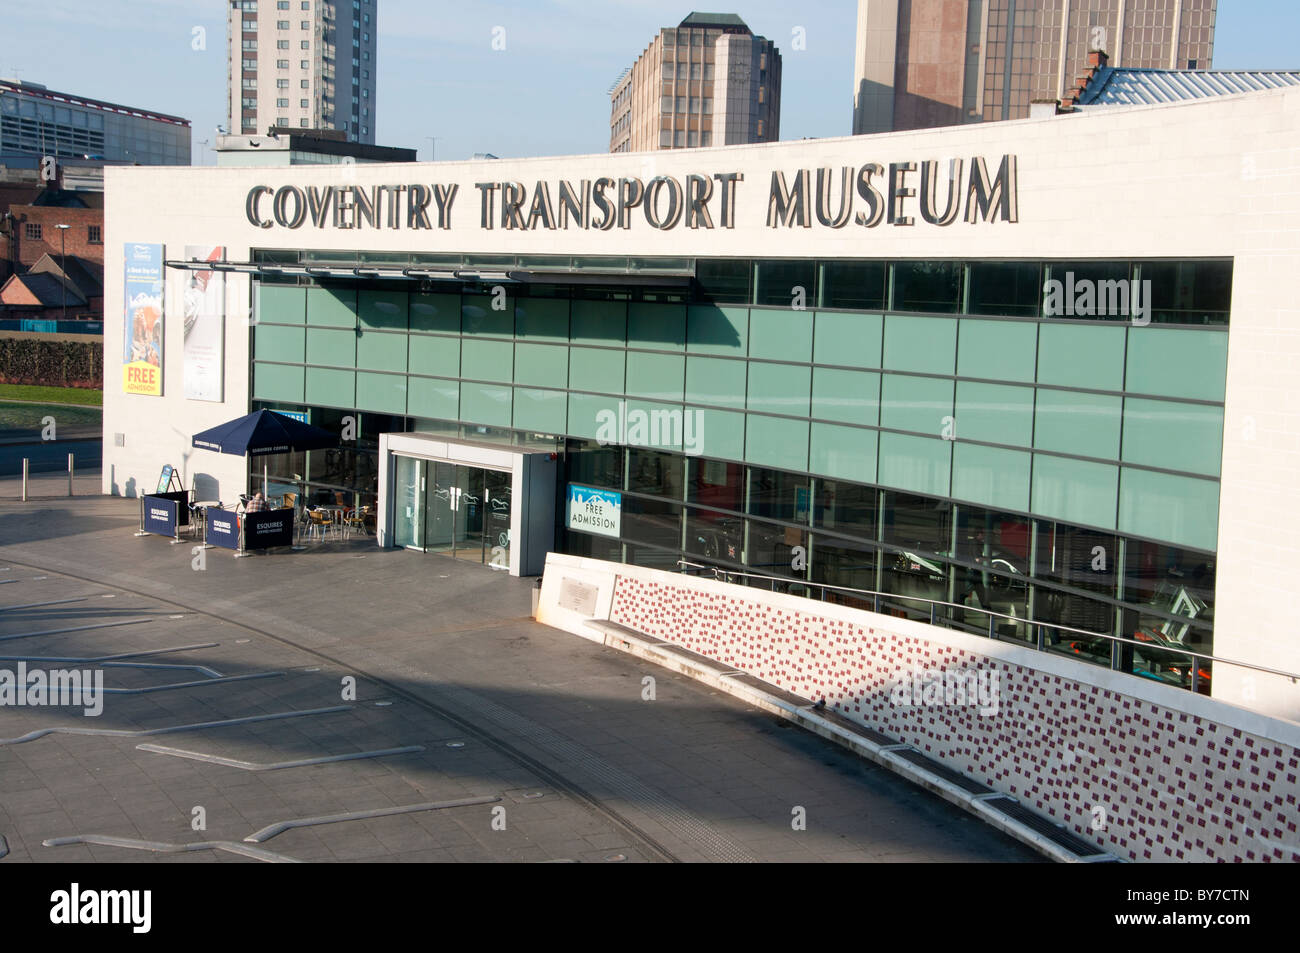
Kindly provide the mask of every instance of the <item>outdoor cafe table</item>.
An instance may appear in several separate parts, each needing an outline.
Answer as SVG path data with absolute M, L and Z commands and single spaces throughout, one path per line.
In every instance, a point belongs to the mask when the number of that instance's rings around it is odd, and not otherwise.
M 212 548 L 207 542 L 207 520 L 208 510 L 212 508 L 223 509 L 225 505 L 220 501 L 200 501 L 192 504 L 193 509 L 201 513 L 202 537 L 203 546 L 206 548 Z

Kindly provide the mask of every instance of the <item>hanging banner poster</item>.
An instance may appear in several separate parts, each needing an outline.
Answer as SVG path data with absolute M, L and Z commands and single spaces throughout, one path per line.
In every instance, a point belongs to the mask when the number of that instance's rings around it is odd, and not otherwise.
M 179 300 L 183 301 L 184 325 L 184 361 L 183 374 L 185 395 L 187 399 L 217 402 L 223 401 L 224 364 L 225 278 L 221 272 L 208 270 L 175 271 L 174 281 L 184 286 Z M 212 262 L 224 260 L 225 248 L 220 246 L 185 246 L 185 259 Z
M 163 322 L 163 245 L 157 244 L 127 243 L 124 247 L 125 314 L 124 319 L 125 344 L 123 358 L 123 391 L 128 394 L 162 396 L 164 331 Z

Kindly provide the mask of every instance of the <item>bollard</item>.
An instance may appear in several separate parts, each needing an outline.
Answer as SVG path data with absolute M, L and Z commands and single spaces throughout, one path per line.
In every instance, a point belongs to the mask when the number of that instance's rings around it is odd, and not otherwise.
M 21 498 L 24 503 L 28 498 L 28 482 L 29 462 L 29 458 L 23 458 L 22 463 L 22 494 Z
M 74 460 L 74 455 L 70 452 L 68 455 L 68 496 L 72 498 L 73 494 Z

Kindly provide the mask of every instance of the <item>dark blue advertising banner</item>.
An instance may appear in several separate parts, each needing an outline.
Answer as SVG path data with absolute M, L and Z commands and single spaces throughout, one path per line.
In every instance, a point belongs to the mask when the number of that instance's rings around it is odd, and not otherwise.
M 239 531 L 237 514 L 231 511 L 215 509 L 208 510 L 206 526 L 206 542 L 213 545 L 234 550 L 239 549 Z
M 159 492 L 152 495 L 156 499 L 174 501 L 178 506 L 177 517 L 182 528 L 190 525 L 190 512 L 189 508 L 190 496 L 190 491 L 175 491 L 173 492 Z
M 153 496 L 145 496 L 143 500 L 143 528 L 146 532 L 173 537 L 177 535 L 178 502 L 174 500 L 165 499 Z
M 245 548 L 250 550 L 292 545 L 292 540 L 295 511 L 293 507 L 245 514 Z

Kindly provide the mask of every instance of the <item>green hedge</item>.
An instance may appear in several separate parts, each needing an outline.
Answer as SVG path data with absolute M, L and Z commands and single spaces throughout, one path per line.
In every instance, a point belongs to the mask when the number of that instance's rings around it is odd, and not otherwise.
M 0 338 L 0 383 L 100 389 L 103 385 L 103 341 L 50 341 L 28 338 Z

